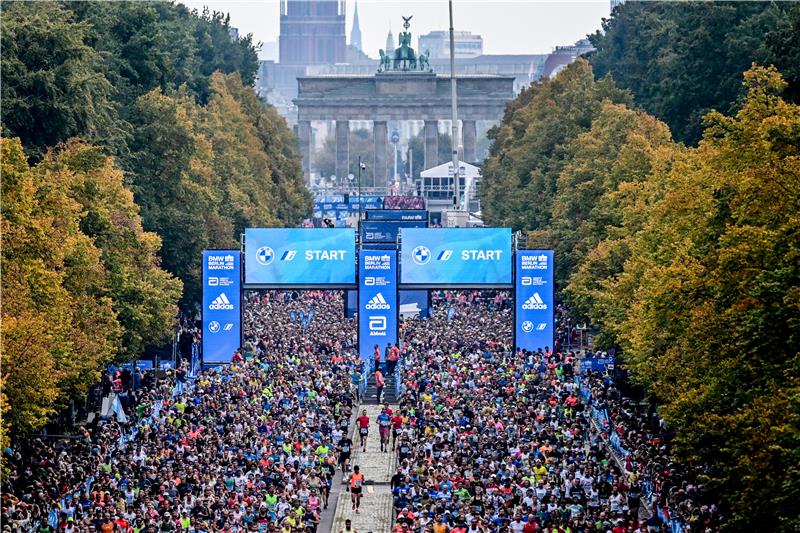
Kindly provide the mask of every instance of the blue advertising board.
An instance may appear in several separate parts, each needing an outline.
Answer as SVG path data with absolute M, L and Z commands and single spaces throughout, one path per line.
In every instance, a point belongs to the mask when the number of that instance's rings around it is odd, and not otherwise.
M 421 221 L 427 221 L 427 210 L 413 210 L 391 209 L 387 209 L 383 210 L 369 210 L 365 212 L 366 220 L 398 220 Z
M 359 319 L 359 351 L 361 358 L 369 360 L 374 352 L 374 346 L 378 345 L 383 354 L 387 343 L 397 344 L 398 314 L 397 268 L 397 252 L 386 250 L 362 250 L 359 254 L 359 304 L 358 309 Z
M 252 287 L 276 288 L 281 287 L 314 287 L 327 286 L 346 287 L 355 285 L 355 237 L 354 230 L 346 228 L 293 228 L 245 229 L 245 284 Z
M 518 250 L 516 254 L 515 275 L 515 342 L 517 347 L 533 351 L 547 347 L 554 348 L 554 270 L 552 250 Z
M 347 290 L 344 295 L 345 313 L 345 318 L 353 318 L 357 315 L 358 307 L 358 290 Z
M 361 238 L 361 243 L 396 243 L 400 228 L 422 228 L 427 227 L 427 221 L 402 220 L 363 220 L 360 222 Z
M 512 257 L 511 228 L 402 228 L 401 233 L 401 284 L 424 287 L 444 287 L 512 286 Z
M 241 345 L 241 255 L 238 250 L 204 250 L 203 255 L 203 279 L 202 318 L 203 329 L 202 336 L 202 355 L 204 361 L 218 363 L 231 361 L 234 353 Z
M 429 318 L 432 314 L 430 296 L 430 292 L 426 290 L 401 290 L 399 293 L 399 303 L 401 315 L 406 317 L 406 313 L 417 316 L 421 318 Z

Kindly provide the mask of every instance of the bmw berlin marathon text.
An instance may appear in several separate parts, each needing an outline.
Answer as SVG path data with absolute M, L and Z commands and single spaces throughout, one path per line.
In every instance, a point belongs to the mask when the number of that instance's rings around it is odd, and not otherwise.
M 205 329 L 202 339 L 202 353 L 204 363 L 219 363 L 230 362 L 235 351 L 241 346 L 241 291 L 240 252 L 236 250 L 208 250 L 203 252 L 203 322 Z
M 553 346 L 554 317 L 553 254 L 552 250 L 518 250 L 516 256 L 516 275 L 515 298 L 517 307 L 516 311 L 515 328 L 516 345 L 522 348 L 532 350 Z
M 374 345 L 378 345 L 382 351 L 387 343 L 396 344 L 397 337 L 398 294 L 396 276 L 397 253 L 393 250 L 362 250 L 359 255 L 359 305 L 358 309 L 359 319 L 359 351 L 362 358 L 372 357 Z

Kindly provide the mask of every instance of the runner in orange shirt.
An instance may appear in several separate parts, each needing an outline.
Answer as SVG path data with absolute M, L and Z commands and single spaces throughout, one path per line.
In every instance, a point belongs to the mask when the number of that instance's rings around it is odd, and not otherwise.
M 350 487 L 352 508 L 358 515 L 360 512 L 360 505 L 364 480 L 364 475 L 360 473 L 360 469 L 358 465 L 353 467 L 353 473 L 350 478 Z

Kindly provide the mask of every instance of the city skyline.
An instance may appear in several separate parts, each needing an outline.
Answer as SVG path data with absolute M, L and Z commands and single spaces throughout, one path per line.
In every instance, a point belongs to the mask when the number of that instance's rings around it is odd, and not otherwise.
M 543 2 L 537 1 L 511 1 L 491 2 L 484 0 L 457 0 L 454 5 L 454 26 L 456 30 L 470 31 L 484 38 L 484 54 L 524 54 L 549 53 L 557 46 L 570 44 L 601 28 L 602 18 L 608 16 L 610 5 L 608 1 Z M 415 47 L 419 36 L 435 30 L 445 30 L 449 28 L 447 0 L 437 0 L 402 2 L 383 0 L 358 0 L 363 51 L 372 57 L 377 57 L 379 49 L 385 46 L 387 31 L 391 29 L 395 38 L 401 29 L 402 22 L 401 15 L 413 15 L 411 30 Z M 240 35 L 252 34 L 256 42 L 268 43 L 277 42 L 279 33 L 279 0 L 218 0 L 209 2 L 199 1 L 183 1 L 187 7 L 201 11 L 205 5 L 212 11 L 222 11 L 230 14 L 231 24 L 239 29 Z M 346 32 L 349 38 L 352 27 L 355 0 L 347 0 Z M 506 13 L 501 22 L 491 15 L 498 12 Z

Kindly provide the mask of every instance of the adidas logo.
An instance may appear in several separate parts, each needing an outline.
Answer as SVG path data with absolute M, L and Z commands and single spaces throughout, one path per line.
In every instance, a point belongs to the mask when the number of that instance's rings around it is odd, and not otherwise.
M 528 300 L 526 300 L 522 306 L 522 310 L 547 310 L 547 305 L 543 301 L 538 293 L 534 293 Z
M 217 298 L 213 300 L 209 307 L 210 310 L 233 310 L 234 308 L 233 304 L 229 301 L 225 293 L 221 293 Z
M 382 309 L 386 310 L 390 309 L 390 305 L 386 301 L 381 293 L 378 293 L 366 304 L 365 309 L 370 310 L 377 310 Z

